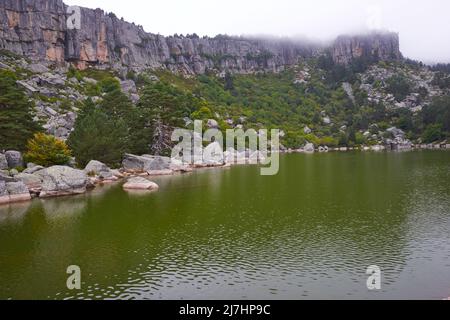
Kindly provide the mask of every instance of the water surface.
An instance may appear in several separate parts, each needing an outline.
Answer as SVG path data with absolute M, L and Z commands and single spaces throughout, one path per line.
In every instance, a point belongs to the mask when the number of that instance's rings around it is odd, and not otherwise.
M 44 200 L 0 207 L 0 299 L 286 299 L 441 299 L 450 295 L 450 153 L 425 151 L 402 153 L 346 153 L 305 155 L 299 154 L 282 156 L 280 174 L 272 177 L 260 176 L 257 166 L 239 166 L 228 169 L 202 170 L 192 174 L 154 179 L 160 186 L 160 192 L 148 194 L 125 193 L 120 184 L 104 187 L 82 196 Z M 383 269 L 382 290 L 370 293 L 366 286 L 366 267 L 376 264 Z M 82 269 L 82 290 L 70 292 L 66 287 L 66 267 L 77 264 Z

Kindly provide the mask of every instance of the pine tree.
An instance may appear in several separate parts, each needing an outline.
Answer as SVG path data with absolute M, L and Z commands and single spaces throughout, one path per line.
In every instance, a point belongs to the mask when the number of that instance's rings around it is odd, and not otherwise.
M 126 123 L 123 119 L 113 119 L 107 116 L 109 115 L 101 109 L 88 103 L 84 108 L 81 117 L 77 118 L 74 129 L 69 138 L 68 143 L 73 152 L 78 164 L 83 167 L 91 160 L 97 160 L 103 162 L 108 165 L 114 167 L 119 165 L 123 156 L 127 151 L 127 137 L 128 129 Z
M 40 125 L 33 120 L 34 104 L 28 100 L 23 90 L 20 89 L 16 83 L 16 77 L 12 72 L 0 70 L 0 150 L 16 150 L 23 151 L 28 140 L 33 137 L 33 134 L 41 130 Z

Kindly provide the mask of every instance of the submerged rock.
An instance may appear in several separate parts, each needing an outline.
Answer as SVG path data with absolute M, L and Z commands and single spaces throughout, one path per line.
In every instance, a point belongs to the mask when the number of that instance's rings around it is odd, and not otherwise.
M 66 166 L 54 166 L 40 171 L 39 170 L 36 174 L 40 176 L 43 181 L 41 194 L 40 192 L 40 197 L 47 197 L 71 195 L 85 193 L 88 182 L 88 178 L 85 172 L 81 170 L 77 170 Z
M 159 186 L 155 183 L 144 178 L 140 177 L 135 177 L 128 179 L 128 181 L 122 187 L 126 190 L 158 190 Z

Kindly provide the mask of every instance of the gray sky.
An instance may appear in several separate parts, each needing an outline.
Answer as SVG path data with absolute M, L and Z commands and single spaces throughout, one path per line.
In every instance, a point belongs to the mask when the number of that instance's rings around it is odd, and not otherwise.
M 313 39 L 327 40 L 340 34 L 362 32 L 374 29 L 379 29 L 400 32 L 401 50 L 405 56 L 427 62 L 450 62 L 450 0 L 219 0 L 146 0 L 64 0 L 66 4 L 94 8 L 101 8 L 108 12 L 112 12 L 130 22 L 142 25 L 147 32 L 158 33 L 165 35 L 196 33 L 200 36 L 204 35 L 213 36 L 218 34 L 243 35 L 306 36 Z

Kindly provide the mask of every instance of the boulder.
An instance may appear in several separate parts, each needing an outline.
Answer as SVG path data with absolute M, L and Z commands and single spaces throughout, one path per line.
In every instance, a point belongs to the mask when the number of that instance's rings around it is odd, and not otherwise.
M 0 153 L 0 170 L 5 170 L 9 168 L 8 165 L 7 159 L 6 159 L 5 155 Z
M 66 166 L 55 166 L 36 172 L 35 174 L 41 177 L 43 182 L 40 197 L 47 197 L 71 195 L 85 193 L 88 182 L 88 178 L 85 172 L 81 170 L 77 170 Z
M 170 170 L 171 159 L 167 157 L 155 156 L 147 155 L 139 156 L 128 154 L 126 154 L 122 164 L 124 169 L 130 171 L 140 172 L 157 171 L 166 170 Z
M 43 84 L 51 86 L 55 86 L 63 88 L 65 85 L 65 79 L 64 77 L 60 75 L 55 73 L 50 73 L 48 72 L 38 76 L 40 84 Z
M 39 176 L 34 174 L 22 173 L 21 173 L 13 177 L 17 180 L 22 182 L 26 185 L 28 189 L 40 189 L 42 186 L 42 178 Z
M 213 119 L 209 119 L 207 122 L 207 124 L 208 128 L 215 129 L 219 128 L 219 125 L 217 121 Z
M 137 93 L 137 90 L 135 82 L 132 80 L 125 80 L 120 82 L 122 92 L 129 95 L 135 93 Z
M 17 182 L 12 182 L 6 183 L 6 188 L 9 195 L 9 202 L 17 202 L 31 200 L 31 196 L 29 191 L 26 185 L 21 181 Z
M 405 132 L 402 130 L 395 127 L 392 127 L 386 130 L 386 131 L 392 134 L 394 138 L 399 138 L 403 139 L 405 136 Z
M 131 171 L 135 171 L 144 172 L 149 166 L 153 160 L 145 157 L 128 154 L 126 154 L 122 163 L 123 168 L 126 170 Z
M 14 151 L 13 150 L 9 151 L 6 151 L 5 154 L 4 154 L 8 164 L 8 167 L 12 169 L 12 168 L 23 167 L 24 163 L 23 162 L 22 154 L 18 151 Z
M 191 172 L 193 171 L 191 167 L 187 164 L 185 163 L 181 160 L 174 158 L 171 159 L 170 169 L 175 172 L 180 172 L 182 173 Z
M 314 153 L 315 151 L 315 149 L 314 144 L 310 143 L 306 144 L 304 148 L 304 152 L 309 153 Z
M 109 167 L 103 163 L 95 160 L 91 160 L 85 168 L 84 170 L 86 174 L 93 173 L 105 179 L 111 178 L 114 176 Z
M 31 167 L 29 163 L 27 170 L 26 168 L 23 172 L 23 173 L 28 174 L 33 174 L 37 172 L 38 171 L 45 169 L 43 166 L 36 165 L 32 166 Z
M 155 156 L 147 155 L 143 155 L 143 157 L 151 160 L 151 161 L 146 168 L 146 171 L 159 171 L 170 170 L 171 163 L 171 159 L 169 157 Z
M 8 174 L 0 172 L 0 181 L 7 182 L 13 182 L 17 181 L 16 179 Z
M 140 177 L 135 177 L 128 179 L 128 181 L 122 187 L 126 190 L 158 190 L 159 186 L 155 183 L 144 178 Z
M 27 66 L 28 70 L 29 70 L 34 73 L 48 73 L 49 71 L 49 69 L 45 66 L 41 64 L 37 63 L 34 63 Z
M 115 169 L 113 170 L 111 170 L 111 172 L 113 175 L 114 176 L 117 178 L 123 178 L 124 176 L 119 170 Z

